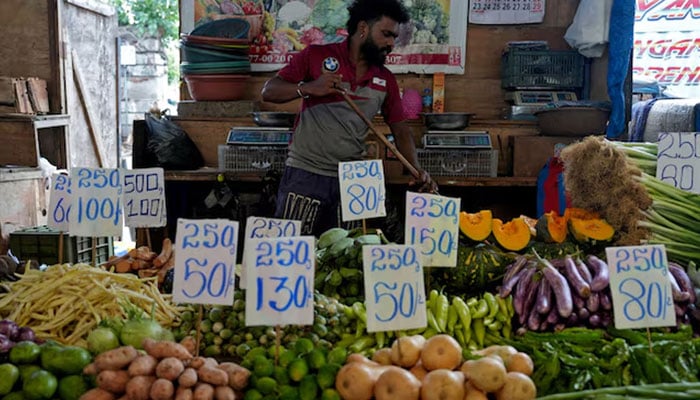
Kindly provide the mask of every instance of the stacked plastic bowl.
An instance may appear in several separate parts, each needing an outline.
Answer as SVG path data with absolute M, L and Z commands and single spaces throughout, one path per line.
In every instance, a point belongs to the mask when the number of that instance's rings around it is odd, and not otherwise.
M 180 66 L 182 75 L 187 85 L 190 97 L 197 101 L 228 101 L 239 100 L 245 96 L 250 74 L 249 45 L 248 34 L 251 25 L 243 18 L 226 18 L 205 23 L 197 27 L 188 34 L 181 35 L 181 46 L 183 61 Z

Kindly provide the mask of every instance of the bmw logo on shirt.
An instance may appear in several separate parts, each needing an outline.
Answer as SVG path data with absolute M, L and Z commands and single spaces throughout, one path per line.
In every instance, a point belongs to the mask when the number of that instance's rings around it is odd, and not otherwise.
M 339 68 L 339 63 L 337 59 L 333 57 L 327 57 L 323 62 L 323 69 L 329 72 L 336 72 Z

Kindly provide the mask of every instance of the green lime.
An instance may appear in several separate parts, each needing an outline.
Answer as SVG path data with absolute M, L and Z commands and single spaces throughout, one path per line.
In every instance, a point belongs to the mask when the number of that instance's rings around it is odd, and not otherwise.
M 274 363 L 270 360 L 263 356 L 256 356 L 253 360 L 253 369 L 252 373 L 258 377 L 268 377 L 272 375 L 274 371 Z
M 38 360 L 41 353 L 41 347 L 37 343 L 30 341 L 21 341 L 13 346 L 9 352 L 9 361 L 13 364 L 30 364 L 35 362 Z
M 236 349 L 236 354 L 240 357 L 244 357 L 249 353 L 251 349 L 250 346 L 245 343 L 242 343 L 238 345 Z
M 257 380 L 255 388 L 259 390 L 261 394 L 265 395 L 273 393 L 277 390 L 277 383 L 272 377 L 266 376 L 268 377 L 262 377 Z
M 87 338 L 87 349 L 93 354 L 99 354 L 112 349 L 119 347 L 120 344 L 118 336 L 113 329 L 106 327 L 98 327 L 90 332 Z
M 347 350 L 342 347 L 336 347 L 331 350 L 328 354 L 327 359 L 328 363 L 342 365 L 344 364 L 347 358 Z
M 285 385 L 283 385 L 279 387 L 279 400 L 298 400 L 299 398 L 299 393 L 297 388 L 293 386 Z
M 289 376 L 287 372 L 286 368 L 283 367 L 279 365 L 278 365 L 274 367 L 274 371 L 273 376 L 279 385 L 285 385 L 289 384 L 290 380 Z
M 0 365 L 0 395 L 5 395 L 9 394 L 12 390 L 15 384 L 19 380 L 20 372 L 18 367 L 14 365 L 9 363 L 4 364 Z
M 268 347 L 268 349 L 267 354 L 269 358 L 273 358 L 278 354 L 280 355 L 288 350 L 285 347 L 281 345 L 279 346 L 279 350 L 277 350 L 277 346 L 274 344 Z
M 341 398 L 339 394 L 335 389 L 331 388 L 327 388 L 325 389 L 324 389 L 321 396 L 321 400 L 341 400 Z
M 25 400 L 24 392 L 20 391 L 16 391 L 8 394 L 2 397 L 2 400 Z
M 32 373 L 36 371 L 41 370 L 41 367 L 37 365 L 33 364 L 24 364 L 26 365 L 21 365 L 17 366 L 19 370 L 20 374 L 20 377 L 22 382 L 27 380 Z
M 340 368 L 340 366 L 336 364 L 325 364 L 319 368 L 319 370 L 316 376 L 317 382 L 320 388 L 323 389 L 329 388 L 334 386 L 336 376 Z
M 266 348 L 257 346 L 259 347 L 257 347 L 251 348 L 245 356 L 243 357 L 255 360 L 254 359 L 259 356 L 263 356 L 263 357 L 267 355 L 267 351 Z
M 295 351 L 296 349 L 297 354 L 302 354 L 300 355 L 306 354 L 310 352 L 314 349 L 314 345 L 313 341 L 307 338 L 300 338 L 295 342 L 294 347 Z
M 88 386 L 84 379 L 83 379 L 81 375 L 69 375 L 64 377 L 59 380 L 58 385 L 57 393 L 61 400 L 78 400 L 82 394 L 89 390 Z
M 280 356 L 278 362 L 279 365 L 285 368 L 295 359 L 297 358 L 296 352 L 292 350 L 287 350 L 284 352 L 280 353 Z
M 319 348 L 315 348 L 309 353 L 308 353 L 306 357 L 309 365 L 311 369 L 318 370 L 322 366 L 327 363 L 326 356 L 323 350 Z
M 290 363 L 287 369 L 289 376 L 292 381 L 299 382 L 308 374 L 309 370 L 308 364 L 305 359 L 300 358 L 296 358 Z
M 40 358 L 41 368 L 50 371 L 54 370 L 58 370 L 59 365 L 57 365 L 56 360 L 57 355 L 63 350 L 63 346 L 55 342 L 49 341 L 41 345 L 41 354 Z
M 92 362 L 92 356 L 90 352 L 84 348 L 76 346 L 66 346 L 55 355 L 55 361 L 49 361 L 49 366 L 57 370 L 51 372 L 56 372 L 62 375 L 69 375 L 80 374 L 85 366 Z
M 263 394 L 261 393 L 256 389 L 247 388 L 243 400 L 262 400 L 263 398 Z
M 24 381 L 22 389 L 26 398 L 30 400 L 42 400 L 51 399 L 56 391 L 58 383 L 56 377 L 48 371 L 44 370 L 37 370 L 30 375 L 27 380 Z
M 318 387 L 315 376 L 311 375 L 306 375 L 301 379 L 299 387 L 299 394 L 301 400 L 316 400 L 318 392 Z

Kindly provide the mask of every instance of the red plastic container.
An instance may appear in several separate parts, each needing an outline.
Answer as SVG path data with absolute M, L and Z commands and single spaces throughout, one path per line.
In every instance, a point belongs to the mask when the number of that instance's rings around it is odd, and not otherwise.
M 197 101 L 225 101 L 240 100 L 245 96 L 248 83 L 250 79 L 250 75 L 231 74 L 193 74 L 184 76 L 190 96 Z

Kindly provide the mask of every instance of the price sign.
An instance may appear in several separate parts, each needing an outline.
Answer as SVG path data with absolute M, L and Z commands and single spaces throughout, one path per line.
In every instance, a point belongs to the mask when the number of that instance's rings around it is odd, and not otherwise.
M 175 269 L 172 294 L 175 302 L 187 303 L 232 305 L 234 297 L 235 265 L 237 253 L 238 222 L 221 219 L 204 219 L 200 220 L 178 219 L 175 252 Z
M 423 257 L 421 262 L 422 266 L 456 267 L 457 258 L 460 199 L 430 194 L 407 192 L 406 199 L 405 244 L 415 244 Z
M 64 232 L 69 230 L 69 217 L 71 208 L 72 198 L 71 181 L 69 176 L 61 174 L 52 174 L 50 194 L 49 207 L 47 221 L 48 226 Z
M 362 160 L 358 161 L 344 162 L 339 163 L 339 176 L 342 217 L 343 221 L 349 221 L 386 216 L 385 201 L 385 189 L 383 167 L 382 160 Z
M 89 168 L 72 168 L 70 175 L 72 190 L 71 217 L 69 223 L 69 230 L 72 235 L 92 237 L 99 236 L 118 236 L 122 234 L 123 218 L 122 201 L 122 184 L 121 173 L 119 169 Z
M 246 224 L 244 248 L 239 287 L 243 289 L 247 289 L 246 261 L 246 257 L 250 247 L 250 241 L 253 239 L 265 238 L 288 237 L 299 236 L 301 231 L 301 222 L 299 221 L 259 217 L 247 217 Z
M 126 226 L 139 228 L 146 227 L 161 227 L 166 225 L 165 199 L 164 186 L 164 173 L 162 168 L 150 168 L 146 169 L 127 170 L 123 171 L 124 217 Z
M 263 238 L 251 240 L 246 262 L 247 267 L 246 314 L 246 326 L 266 326 L 292 324 L 299 325 L 311 325 L 314 318 L 313 285 L 315 265 L 315 238 L 310 235 L 285 238 Z
M 363 265 L 367 315 L 367 331 L 372 332 L 421 328 L 427 325 L 425 294 L 423 271 L 420 261 L 420 255 L 415 246 L 399 245 L 367 245 L 362 247 L 363 255 Z
M 640 328 L 670 326 L 676 326 L 676 318 L 673 302 L 665 247 L 661 245 L 647 245 L 643 246 L 610 247 L 605 249 L 610 273 L 610 285 L 613 303 L 615 328 Z
M 672 133 L 659 133 L 658 146 L 656 177 L 661 180 L 677 188 L 694 193 L 700 193 L 700 132 L 676 132 Z

